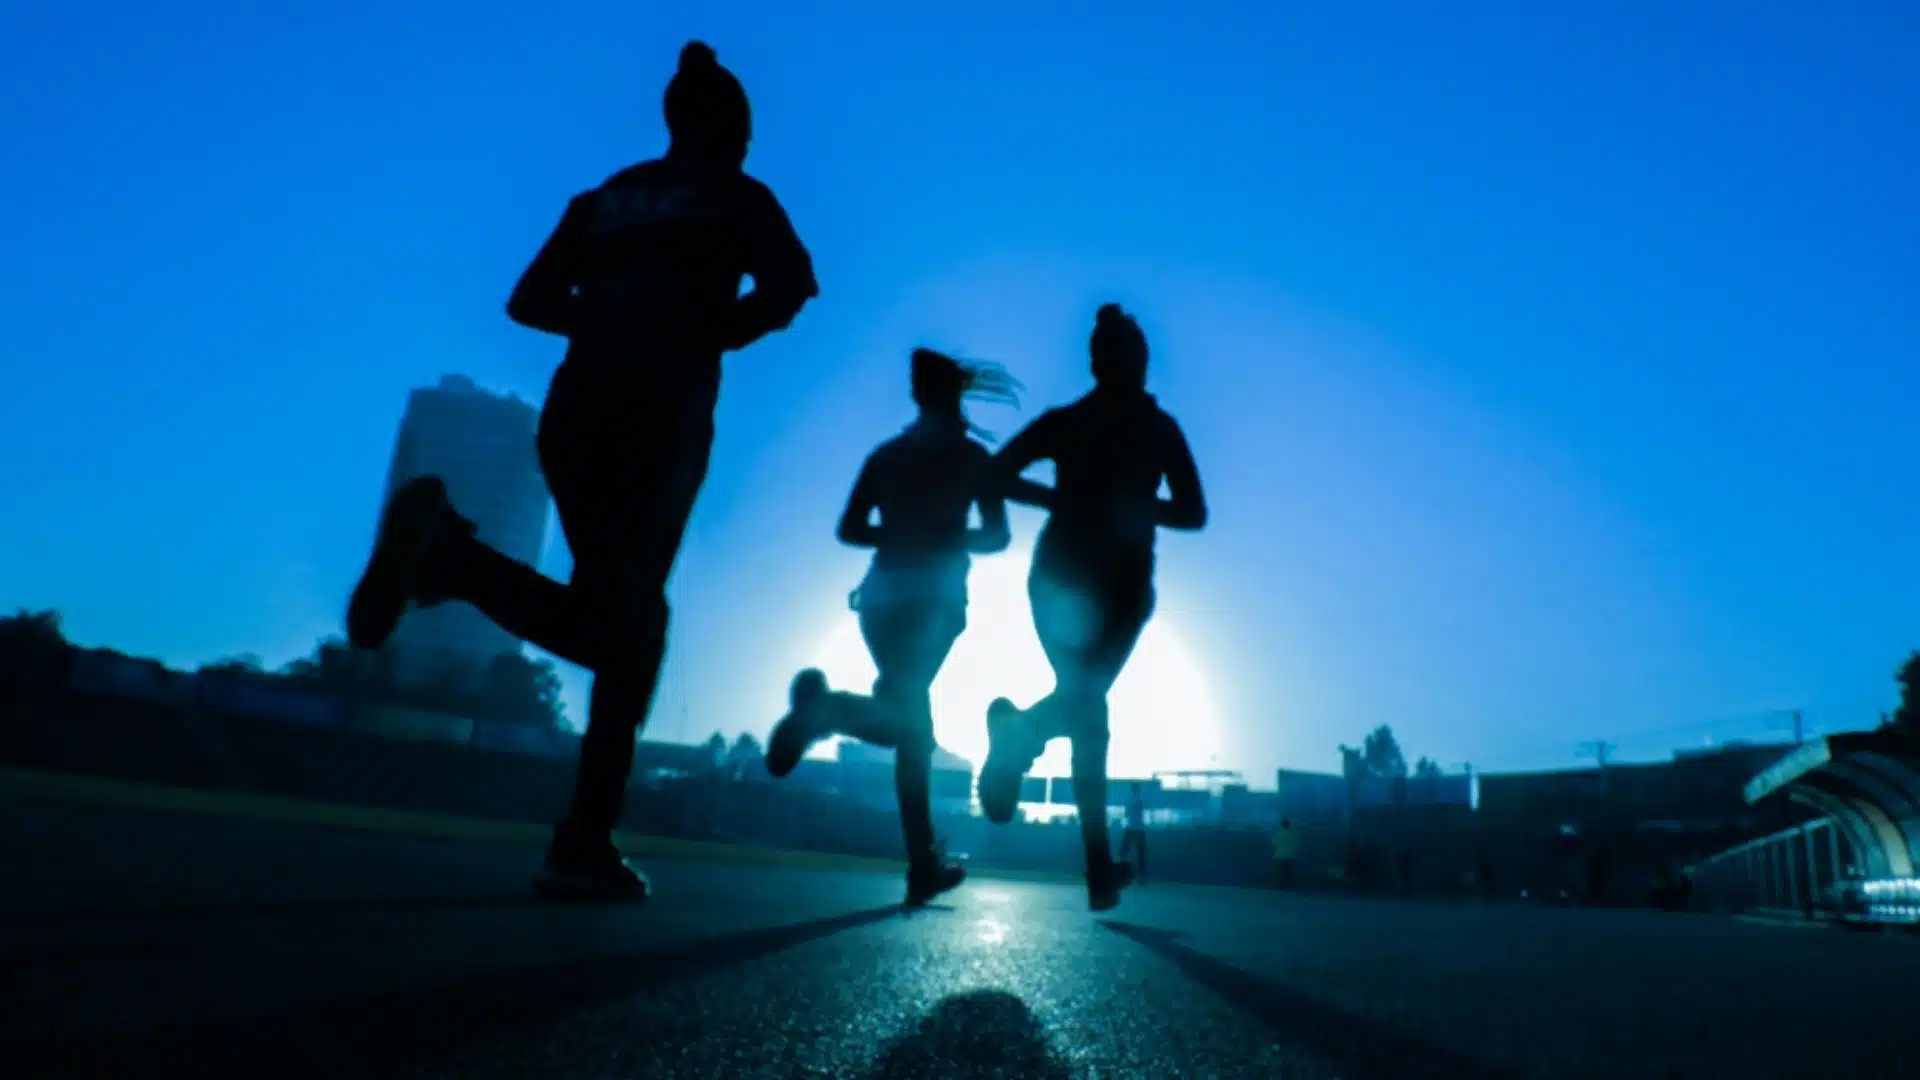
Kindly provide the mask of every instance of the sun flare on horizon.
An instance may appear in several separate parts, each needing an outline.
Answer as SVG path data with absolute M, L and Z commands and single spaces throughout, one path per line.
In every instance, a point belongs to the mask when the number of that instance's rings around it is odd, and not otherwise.
M 1006 696 L 1024 709 L 1052 690 L 1053 677 L 1032 626 L 1025 585 L 1031 557 L 1023 553 L 977 559 L 971 575 L 967 631 L 957 641 L 933 688 L 935 730 L 940 746 L 979 767 L 987 754 L 985 710 L 993 698 Z M 1156 771 L 1210 768 L 1220 750 L 1220 732 L 1204 673 L 1167 620 L 1156 615 L 1146 629 L 1110 697 L 1109 773 L 1116 778 L 1146 777 Z M 835 689 L 867 692 L 877 674 L 859 632 L 856 615 L 849 609 L 836 616 L 813 659 Z M 1068 743 L 1056 739 L 1035 767 L 1034 775 L 1063 776 L 1069 773 Z

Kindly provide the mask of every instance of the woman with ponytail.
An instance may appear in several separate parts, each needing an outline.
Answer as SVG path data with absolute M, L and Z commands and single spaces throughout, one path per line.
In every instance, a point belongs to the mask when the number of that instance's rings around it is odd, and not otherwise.
M 771 734 L 765 762 L 773 776 L 787 776 L 816 741 L 842 734 L 896 751 L 896 785 L 909 863 L 906 901 L 918 906 L 962 883 L 964 869 L 940 857 L 932 824 L 930 784 L 934 737 L 930 688 L 953 645 L 966 626 L 969 556 L 1002 552 L 1011 540 L 1005 505 L 989 480 L 991 456 L 963 410 L 967 397 L 1017 405 L 1018 384 L 995 365 L 963 362 L 924 347 L 912 353 L 911 387 L 920 416 L 900 434 L 882 444 L 865 460 L 837 529 L 842 544 L 874 549 L 870 569 L 851 601 L 878 674 L 871 696 L 829 691 L 823 672 L 810 668 L 797 675 L 790 690 L 791 710 Z M 969 528 L 969 510 L 978 505 L 981 526 Z
M 564 585 L 486 545 L 453 506 L 445 482 L 429 475 L 402 485 L 385 509 L 376 546 L 347 612 L 349 638 L 360 648 L 381 648 L 409 608 L 463 600 L 512 633 L 595 673 L 572 805 L 556 830 L 537 889 L 561 898 L 644 900 L 650 884 L 614 847 L 638 732 L 646 720 L 666 646 L 668 615 L 665 586 L 708 466 L 722 357 L 787 326 L 818 290 L 810 257 L 771 190 L 742 170 L 752 132 L 750 106 L 742 86 L 703 42 L 686 44 L 663 100 L 670 143 L 664 156 L 628 167 L 574 198 L 512 292 L 506 314 L 519 324 L 568 339 L 540 416 L 536 451 L 575 565 Z
M 1050 515 L 1037 541 L 1028 586 L 1035 628 L 1056 679 L 1056 690 L 1024 713 L 1003 697 L 988 708 L 989 754 L 978 778 L 983 814 L 998 824 L 1012 820 L 1024 776 L 1051 738 L 1066 737 L 1072 741 L 1072 778 L 1086 858 L 1090 907 L 1109 910 L 1133 878 L 1131 866 L 1112 858 L 1108 828 L 1107 777 L 1107 697 L 1154 609 L 1155 540 L 1159 528 L 1198 532 L 1207 522 L 1207 507 L 1196 464 L 1179 425 L 1146 390 L 1147 340 L 1135 320 L 1116 304 L 1101 307 L 1089 345 L 1095 389 L 1070 405 L 1046 411 L 1011 440 L 995 457 L 995 475 L 1008 500 L 1047 509 Z M 1050 489 L 1021 476 L 1029 466 L 1044 459 L 1055 464 L 1055 483 Z M 1172 498 L 1158 497 L 1164 479 Z

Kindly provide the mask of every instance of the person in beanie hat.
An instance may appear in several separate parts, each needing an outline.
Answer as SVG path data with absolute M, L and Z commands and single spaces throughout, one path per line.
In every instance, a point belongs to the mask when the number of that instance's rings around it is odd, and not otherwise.
M 1024 712 L 1002 697 L 988 707 L 989 754 L 977 781 L 983 814 L 996 824 L 1012 820 L 1023 778 L 1051 738 L 1068 737 L 1072 744 L 1071 771 L 1086 860 L 1090 907 L 1109 910 L 1133 878 L 1132 866 L 1111 856 L 1107 806 L 1108 695 L 1154 609 L 1155 539 L 1160 528 L 1197 532 L 1206 526 L 1208 510 L 1197 468 L 1180 425 L 1146 392 L 1148 341 L 1135 320 L 1116 304 L 1101 307 L 1088 345 L 1095 389 L 1070 405 L 1048 410 L 1012 438 L 996 455 L 995 468 L 1008 500 L 1049 510 L 1049 517 L 1036 543 L 1028 589 L 1035 629 L 1057 681 L 1054 692 Z M 1022 477 L 1028 466 L 1045 459 L 1055 463 L 1055 484 L 1049 488 Z M 1157 494 L 1164 479 L 1172 497 L 1164 500 Z
M 552 378 L 537 430 L 537 454 L 575 563 L 565 585 L 491 548 L 456 510 L 440 477 L 421 477 L 399 488 L 385 507 L 376 546 L 348 606 L 348 637 L 359 648 L 380 648 L 408 609 L 454 600 L 470 603 L 506 630 L 595 673 L 571 806 L 555 831 L 536 890 L 558 898 L 633 900 L 646 898 L 650 884 L 613 845 L 639 732 L 648 714 L 664 656 L 669 615 L 665 587 L 708 466 L 723 356 L 787 327 L 818 290 L 811 258 L 772 191 L 742 170 L 753 131 L 747 95 L 709 46 L 694 41 L 684 46 L 663 102 L 670 143 L 664 156 L 630 166 L 575 197 L 510 294 L 506 314 L 520 325 L 566 338 L 566 354 Z
M 701 42 L 692 42 L 683 49 L 678 70 L 667 86 L 663 104 L 666 125 L 674 145 L 683 153 L 697 151 L 737 166 L 743 164 L 752 133 L 751 108 L 745 90 L 733 73 L 721 65 L 712 49 Z

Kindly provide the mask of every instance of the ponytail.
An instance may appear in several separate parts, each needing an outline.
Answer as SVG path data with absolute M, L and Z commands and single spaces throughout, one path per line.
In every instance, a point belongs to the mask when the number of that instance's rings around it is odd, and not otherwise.
M 963 360 L 923 346 L 912 353 L 913 400 L 925 411 L 949 413 L 963 422 L 970 434 L 989 442 L 996 441 L 992 433 L 972 422 L 966 415 L 964 400 L 971 399 L 1018 407 L 1023 386 L 1000 365 L 992 362 Z

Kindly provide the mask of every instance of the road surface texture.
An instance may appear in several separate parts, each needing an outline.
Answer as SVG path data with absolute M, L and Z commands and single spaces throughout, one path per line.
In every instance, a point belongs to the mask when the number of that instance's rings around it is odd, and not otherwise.
M 1091 916 L 1074 886 L 976 879 L 941 907 L 906 915 L 893 876 L 696 860 L 652 865 L 656 898 L 643 908 L 553 907 L 530 901 L 524 888 L 538 848 L 38 803 L 0 802 L 0 1074 L 8 1077 L 623 1078 L 1143 1078 L 1608 1078 L 1910 1078 L 1920 948 L 1904 940 L 1651 913 L 1382 902 L 1144 886 L 1108 917 Z

